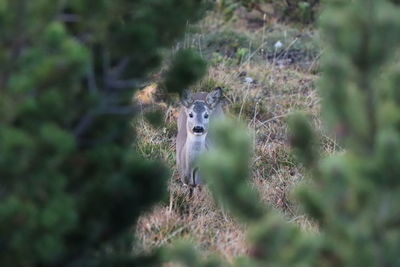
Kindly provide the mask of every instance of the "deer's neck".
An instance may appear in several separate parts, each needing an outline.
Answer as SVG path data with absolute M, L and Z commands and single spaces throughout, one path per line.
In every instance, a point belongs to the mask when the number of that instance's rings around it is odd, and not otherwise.
M 206 134 L 199 136 L 197 136 L 190 134 L 187 137 L 186 144 L 187 154 L 189 157 L 189 162 L 196 160 L 196 159 L 200 153 L 204 152 L 206 148 Z

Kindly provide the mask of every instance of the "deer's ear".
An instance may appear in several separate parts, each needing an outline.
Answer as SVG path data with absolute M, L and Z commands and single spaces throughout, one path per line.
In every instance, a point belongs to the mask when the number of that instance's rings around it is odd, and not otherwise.
M 222 97 L 222 90 L 219 86 L 212 91 L 213 92 L 208 93 L 206 100 L 207 104 L 211 106 L 211 107 L 215 107 L 220 101 Z
M 183 105 L 188 108 L 193 102 L 193 98 L 192 100 L 190 93 L 186 90 L 184 91 L 183 92 L 181 97 L 181 101 L 182 105 Z

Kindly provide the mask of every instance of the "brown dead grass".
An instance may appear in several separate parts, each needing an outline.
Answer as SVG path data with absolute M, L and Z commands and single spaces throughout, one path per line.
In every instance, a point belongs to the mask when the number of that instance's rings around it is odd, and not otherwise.
M 305 231 L 317 231 L 317 227 L 304 215 L 291 195 L 293 188 L 303 181 L 302 170 L 298 168 L 291 154 L 287 139 L 287 117 L 294 111 L 302 110 L 312 117 L 317 128 L 321 128 L 319 118 L 319 98 L 315 89 L 315 82 L 318 77 L 312 68 L 300 68 L 296 66 L 280 67 L 267 61 L 263 62 L 249 60 L 240 64 L 232 64 L 228 57 L 211 66 L 206 77 L 192 89 L 196 91 L 209 90 L 216 86 L 220 86 L 224 88 L 227 113 L 240 118 L 247 123 L 249 129 L 253 134 L 254 156 L 251 167 L 251 183 L 258 190 L 263 201 L 278 210 L 290 221 L 296 224 Z M 155 207 L 139 219 L 135 233 L 138 242 L 135 246 L 136 250 L 147 251 L 160 246 L 167 245 L 177 239 L 193 240 L 203 255 L 216 254 L 231 262 L 238 256 L 247 254 L 248 248 L 246 237 L 246 226 L 240 224 L 215 204 L 206 187 L 189 198 L 187 189 L 179 183 L 175 166 L 176 106 L 169 106 L 164 127 L 155 129 L 140 118 L 136 123 L 138 141 L 136 145 L 139 151 L 147 158 L 158 158 L 172 168 L 172 175 L 169 185 L 169 202 Z M 335 149 L 335 142 L 326 137 L 325 144 L 327 153 L 332 153 Z M 202 25 L 204 35 L 207 30 L 213 30 L 215 26 Z M 246 82 L 246 77 L 250 77 L 254 82 Z M 215 17 L 207 20 L 215 22 Z M 143 97 L 147 99 L 146 92 Z
M 141 105 L 146 105 L 155 103 L 155 97 L 157 90 L 157 84 L 155 83 L 151 83 L 151 84 L 140 90 L 134 95 L 134 101 Z
M 169 185 L 170 199 L 169 205 L 156 207 L 146 215 L 142 216 L 138 222 L 137 227 L 137 232 L 140 242 L 139 246 L 145 251 L 152 248 L 169 244 L 176 238 L 192 241 L 197 244 L 204 255 L 215 254 L 223 255 L 227 260 L 231 261 L 236 256 L 245 254 L 247 249 L 243 227 L 226 214 L 220 209 L 216 207 L 207 189 L 197 190 L 190 199 L 186 189 L 174 180 Z

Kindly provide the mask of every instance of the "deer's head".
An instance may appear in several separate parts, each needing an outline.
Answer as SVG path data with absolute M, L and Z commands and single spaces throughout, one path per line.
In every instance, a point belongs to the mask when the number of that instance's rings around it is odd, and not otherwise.
M 220 102 L 222 95 L 222 90 L 218 87 L 213 91 L 209 93 L 185 94 L 182 101 L 186 115 L 186 121 L 187 133 L 196 136 L 201 136 L 207 134 L 208 130 L 209 120 L 216 106 Z

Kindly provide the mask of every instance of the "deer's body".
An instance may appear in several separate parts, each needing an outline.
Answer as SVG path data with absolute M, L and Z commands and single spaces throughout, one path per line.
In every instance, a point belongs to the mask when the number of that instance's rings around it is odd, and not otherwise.
M 208 128 L 209 122 L 218 117 L 223 115 L 222 106 L 220 102 L 221 94 L 221 89 L 218 89 L 210 93 L 193 93 L 182 100 L 182 105 L 178 119 L 178 131 L 176 143 L 176 155 L 178 171 L 179 171 L 182 182 L 187 185 L 194 186 L 201 184 L 201 177 L 196 162 L 200 154 L 207 150 L 212 144 L 212 138 L 208 133 Z

